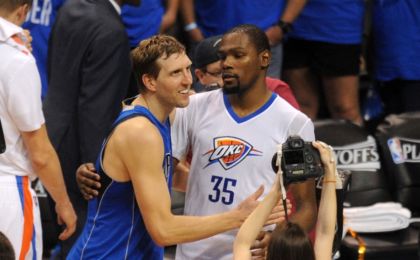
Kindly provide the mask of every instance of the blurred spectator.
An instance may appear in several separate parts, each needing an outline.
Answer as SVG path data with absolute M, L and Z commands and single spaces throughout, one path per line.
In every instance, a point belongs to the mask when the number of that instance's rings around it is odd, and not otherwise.
M 222 70 L 219 56 L 218 55 L 218 50 L 221 40 L 222 36 L 218 35 L 207 38 L 198 43 L 197 47 L 195 48 L 194 57 L 195 65 L 194 73 L 198 81 L 194 83 L 194 91 L 199 92 L 206 91 L 222 87 L 223 85 L 222 74 Z
M 33 50 L 32 53 L 35 58 L 40 75 L 42 86 L 42 97 L 45 97 L 47 89 L 47 64 L 48 44 L 51 30 L 57 14 L 60 7 L 64 4 L 65 0 L 38 0 L 33 2 L 33 5 L 31 9 L 26 18 L 26 20 L 22 27 L 29 30 L 33 39 L 32 46 Z
M 420 93 L 420 1 L 416 0 L 374 0 L 373 11 L 373 18 L 372 22 L 373 26 L 374 77 L 380 84 L 379 90 L 384 105 L 385 115 L 393 113 L 400 113 L 420 110 L 420 103 L 418 99 Z
M 122 6 L 122 12 L 121 16 L 128 35 L 131 48 L 135 48 L 139 43 L 140 41 L 145 39 L 160 32 L 166 32 L 175 23 L 177 15 L 179 0 L 141 0 L 140 6 L 126 5 Z
M 31 187 L 31 181 L 39 177 L 45 187 L 55 202 L 55 208 L 58 222 L 64 225 L 59 238 L 64 240 L 72 235 L 76 227 L 76 216 L 66 190 L 58 158 L 48 138 L 42 111 L 41 94 L 41 82 L 34 58 L 25 45 L 25 37 L 21 27 L 32 4 L 32 0 L 2 0 L 0 4 L 0 114 L 6 149 L 0 156 L 0 229 L 10 240 L 18 259 L 42 259 L 42 227 L 38 201 L 35 192 Z
M 305 7 L 298 19 L 294 22 L 293 29 L 285 45 L 284 72 L 283 76 L 294 92 L 303 112 L 313 119 L 317 118 L 319 108 L 320 92 L 323 92 L 328 110 L 333 118 L 344 118 L 358 124 L 362 124 L 358 98 L 359 64 L 362 36 L 364 9 L 364 0 L 310 0 Z M 321 91 L 317 83 L 322 85 Z
M 51 36 L 48 60 L 49 76 L 49 89 L 44 104 L 44 110 L 48 127 L 48 133 L 60 159 L 71 199 L 79 215 L 77 235 L 62 245 L 63 255 L 66 255 L 84 224 L 86 216 L 87 204 L 78 190 L 74 175 L 79 165 L 85 162 L 95 161 L 107 131 L 121 110 L 121 102 L 127 95 L 131 70 L 130 51 L 128 38 L 120 16 L 122 3 L 139 4 L 139 0 L 122 0 L 118 1 L 110 0 L 67 0 L 60 10 L 53 28 Z
M 305 4 L 307 0 L 261 0 L 257 1 L 253 0 L 234 0 L 230 1 L 222 0 L 183 0 L 181 4 L 184 23 L 186 24 L 184 28 L 187 32 L 192 44 L 196 44 L 204 38 L 222 34 L 234 27 L 241 24 L 253 24 L 265 31 L 271 45 L 272 59 L 268 72 L 268 76 L 280 79 L 282 58 L 282 46 L 281 42 L 284 35 L 291 29 L 291 24 L 296 18 Z
M 0 259 L 5 260 L 14 260 L 15 258 L 15 253 L 10 241 L 1 231 L 0 233 Z

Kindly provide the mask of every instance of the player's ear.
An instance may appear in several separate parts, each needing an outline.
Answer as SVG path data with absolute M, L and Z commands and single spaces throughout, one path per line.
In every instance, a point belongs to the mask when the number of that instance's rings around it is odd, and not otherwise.
M 203 78 L 205 73 L 200 69 L 196 68 L 194 71 L 195 75 L 199 80 Z
M 148 91 L 155 92 L 156 90 L 156 80 L 152 75 L 148 74 L 143 74 L 142 76 L 142 80 L 144 85 Z
M 15 12 L 16 18 L 18 22 L 19 26 L 20 25 L 26 20 L 26 17 L 30 9 L 30 6 L 27 4 L 23 4 L 17 8 Z
M 271 59 L 271 52 L 268 50 L 264 50 L 259 54 L 259 58 L 260 64 L 261 69 L 267 69 L 269 66 Z
M 7 12 L 7 14 L 8 20 L 17 25 L 20 26 L 23 24 L 26 19 L 27 13 L 29 12 L 30 8 L 31 7 L 27 4 L 22 4 L 12 10 Z M 0 2 L 4 2 L 2 1 L 0 1 Z

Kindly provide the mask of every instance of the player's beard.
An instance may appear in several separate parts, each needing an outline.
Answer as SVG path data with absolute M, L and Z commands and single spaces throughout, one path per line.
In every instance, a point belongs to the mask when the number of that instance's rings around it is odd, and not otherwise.
M 239 77 L 235 76 L 236 80 L 236 85 L 230 85 L 232 86 L 227 85 L 224 81 L 224 86 L 222 88 L 224 94 L 230 95 L 235 94 L 239 94 L 241 93 Z
M 240 90 L 239 81 L 238 84 L 236 86 L 228 87 L 223 87 L 222 90 L 223 88 L 223 93 L 229 95 L 235 94 L 239 94 L 241 92 Z
M 224 94 L 229 95 L 238 95 L 240 96 L 244 94 L 249 90 L 249 86 L 243 85 L 240 84 L 239 79 L 238 79 L 236 85 L 228 86 L 229 87 L 223 86 L 222 89 Z

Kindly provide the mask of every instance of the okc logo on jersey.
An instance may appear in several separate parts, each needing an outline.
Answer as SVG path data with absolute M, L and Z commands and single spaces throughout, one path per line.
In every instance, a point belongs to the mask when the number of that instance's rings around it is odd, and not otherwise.
M 247 142 L 241 139 L 233 137 L 215 137 L 213 143 L 215 148 L 205 153 L 204 156 L 210 154 L 209 163 L 203 168 L 205 168 L 214 163 L 219 162 L 224 169 L 227 170 L 237 165 L 244 160 L 247 156 L 261 156 L 263 153 L 253 148 L 253 146 Z

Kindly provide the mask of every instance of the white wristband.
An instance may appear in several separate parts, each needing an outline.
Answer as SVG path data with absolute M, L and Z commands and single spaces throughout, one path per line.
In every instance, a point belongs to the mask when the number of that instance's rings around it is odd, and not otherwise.
M 196 23 L 194 22 L 187 24 L 184 28 L 185 31 L 188 32 L 197 28 L 198 27 Z

